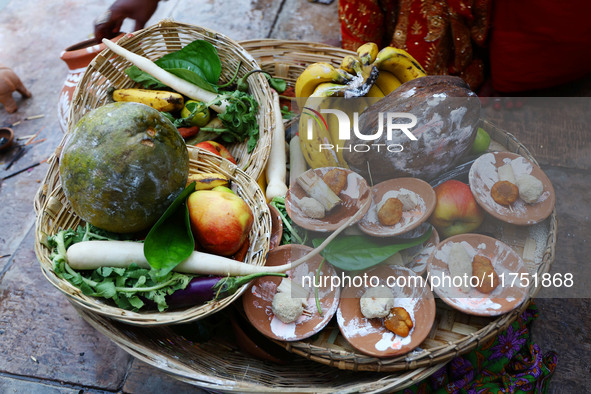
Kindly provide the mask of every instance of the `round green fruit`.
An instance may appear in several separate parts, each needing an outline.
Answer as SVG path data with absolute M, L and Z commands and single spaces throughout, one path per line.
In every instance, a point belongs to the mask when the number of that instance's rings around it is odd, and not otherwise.
M 64 192 L 76 214 L 90 224 L 109 231 L 120 233 L 139 232 L 154 224 L 185 186 L 188 177 L 189 159 L 185 143 L 173 124 L 158 111 L 146 105 L 128 102 L 120 102 L 106 105 L 93 110 L 82 117 L 65 142 L 60 158 L 60 178 Z
M 477 131 L 476 137 L 471 149 L 471 153 L 477 154 L 486 152 L 487 151 L 491 141 L 489 134 L 482 128 L 478 128 Z

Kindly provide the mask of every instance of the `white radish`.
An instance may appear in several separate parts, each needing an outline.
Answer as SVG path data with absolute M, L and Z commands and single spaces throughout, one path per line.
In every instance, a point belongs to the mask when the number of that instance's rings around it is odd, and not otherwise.
M 299 135 L 296 135 L 291 138 L 289 145 L 290 155 L 290 186 L 295 184 L 297 178 L 307 170 L 307 165 L 303 154 L 301 150 Z
M 275 196 L 285 196 L 287 192 L 288 188 L 286 184 L 286 171 L 287 161 L 285 149 L 285 131 L 282 118 L 279 96 L 276 91 L 273 91 L 273 98 L 275 121 L 275 127 L 272 136 L 271 148 L 268 162 L 266 168 L 266 176 L 268 184 L 266 190 L 266 197 L 268 201 L 272 200 Z
M 142 243 L 127 241 L 103 241 L 98 240 L 75 243 L 67 249 L 66 257 L 69 265 L 73 268 L 79 270 L 90 270 L 102 267 L 108 267 L 125 268 L 134 263 L 143 268 L 150 269 L 150 266 L 144 255 Z M 194 274 L 230 276 L 240 276 L 260 272 L 279 272 L 267 269 L 272 267 L 262 267 L 244 263 L 221 256 L 195 251 L 185 260 L 175 267 L 174 271 L 190 274 Z
M 172 270 L 190 274 L 230 276 L 240 276 L 263 272 L 276 273 L 282 273 L 290 270 L 307 261 L 318 254 L 341 232 L 354 222 L 364 210 L 364 206 L 346 221 L 317 247 L 296 261 L 278 266 L 258 266 L 241 262 L 220 256 L 196 251 Z M 127 241 L 83 241 L 72 245 L 67 249 L 66 258 L 70 267 L 79 270 L 90 270 L 102 267 L 108 267 L 125 268 L 134 263 L 140 267 L 149 269 L 150 266 L 144 255 L 142 243 Z M 367 199 L 366 205 L 370 203 L 371 199 Z
M 208 103 L 215 100 L 218 95 L 214 93 L 201 88 L 161 68 L 153 62 L 146 58 L 129 51 L 122 47 L 107 39 L 101 41 L 112 51 L 116 54 L 124 58 L 139 68 L 157 79 L 164 84 L 178 92 L 196 100 Z M 220 105 L 212 105 L 209 107 L 219 113 L 226 111 L 227 101 L 222 100 Z

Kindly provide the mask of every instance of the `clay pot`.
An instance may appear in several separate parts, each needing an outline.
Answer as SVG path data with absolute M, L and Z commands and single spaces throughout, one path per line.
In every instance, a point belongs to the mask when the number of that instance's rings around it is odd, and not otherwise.
M 67 132 L 67 125 L 70 106 L 76 87 L 88 65 L 102 50 L 106 49 L 105 44 L 96 44 L 95 39 L 89 39 L 73 45 L 67 48 L 61 53 L 60 57 L 66 64 L 69 70 L 58 100 L 58 118 L 60 126 L 63 132 Z M 113 38 L 112 41 L 117 41 L 126 34 L 121 32 L 117 37 Z
M 14 133 L 12 129 L 7 127 L 0 127 L 0 151 L 4 150 L 10 147 L 13 143 L 14 137 Z

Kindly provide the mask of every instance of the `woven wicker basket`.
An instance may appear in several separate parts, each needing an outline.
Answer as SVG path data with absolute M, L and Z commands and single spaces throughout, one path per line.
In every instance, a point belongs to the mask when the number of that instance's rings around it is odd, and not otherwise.
M 390 359 L 378 359 L 355 352 L 340 334 L 337 326 L 333 323 L 323 330 L 316 340 L 293 342 L 276 342 L 301 357 L 296 357 L 288 366 L 258 360 L 242 352 L 236 344 L 224 338 L 216 338 L 198 346 L 168 327 L 132 327 L 79 309 L 80 315 L 91 325 L 133 356 L 185 382 L 213 390 L 239 392 L 390 392 L 406 388 L 430 376 L 454 357 L 468 352 L 492 339 L 502 330 L 509 326 L 526 308 L 539 289 L 532 288 L 525 303 L 514 311 L 496 318 L 470 316 L 452 309 L 437 299 L 436 322 L 429 336 L 421 345 L 421 351 Z M 556 213 L 538 225 L 547 232 L 540 262 L 536 262 L 530 238 L 525 236 L 520 227 L 503 225 L 495 221 L 486 221 L 485 231 L 504 231 L 500 239 L 512 246 L 522 257 L 530 269 L 541 274 L 548 272 L 554 259 L 557 229 Z M 525 147 L 509 134 L 485 122 L 485 129 L 491 133 L 495 147 L 515 152 L 532 159 Z
M 240 296 L 247 286 L 243 286 L 238 292 L 231 296 L 202 305 L 180 310 L 161 312 L 134 312 L 123 310 L 102 299 L 84 295 L 79 289 L 55 275 L 50 256 L 50 250 L 44 244 L 47 236 L 54 235 L 61 229 L 74 228 L 82 222 L 75 214 L 65 196 L 59 182 L 59 165 L 58 160 L 60 147 L 52 157 L 46 178 L 35 199 L 35 208 L 37 213 L 36 228 L 36 253 L 43 272 L 49 282 L 65 294 L 73 304 L 91 312 L 130 324 L 145 326 L 181 323 L 197 320 L 219 311 L 229 305 Z M 255 180 L 230 162 L 198 148 L 188 147 L 190 162 L 189 174 L 208 172 L 217 172 L 228 176 L 240 195 L 252 209 L 255 221 L 249 235 L 251 243 L 245 262 L 256 265 L 264 265 L 270 243 L 271 217 L 265 197 Z
M 233 342 L 217 338 L 199 346 L 177 334 L 169 327 L 131 327 L 78 308 L 82 317 L 94 327 L 135 357 L 185 382 L 214 390 L 241 392 L 389 392 L 403 389 L 431 375 L 452 358 L 469 351 L 492 338 L 516 319 L 539 289 L 532 288 L 525 303 L 516 310 L 496 318 L 470 316 L 452 309 L 438 299 L 436 322 L 428 338 L 417 351 L 396 358 L 383 360 L 366 356 L 354 351 L 339 334 L 336 325 L 327 327 L 315 340 L 288 343 L 278 342 L 287 349 L 304 357 L 296 357 L 290 365 L 281 365 L 260 361 L 240 351 Z M 324 61 L 339 64 L 342 57 L 351 52 L 321 44 L 272 40 L 257 40 L 240 43 L 257 58 L 263 69 L 293 84 L 306 65 L 313 62 Z M 549 271 L 554 260 L 557 229 L 556 211 L 538 226 L 540 236 L 532 237 L 526 228 L 508 225 L 488 218 L 483 229 L 512 246 L 524 260 L 530 271 L 541 274 Z M 535 162 L 529 151 L 510 134 L 485 121 L 482 126 L 491 134 L 494 150 L 506 150 L 517 153 Z
M 216 47 L 222 64 L 221 83 L 231 79 L 240 61 L 239 77 L 258 67 L 256 61 L 236 42 L 221 34 L 198 26 L 164 20 L 157 24 L 121 38 L 117 43 L 128 50 L 154 61 L 171 52 L 177 51 L 197 39 L 206 40 Z M 124 88 L 137 87 L 124 71 L 132 64 L 107 49 L 100 53 L 87 68 L 77 86 L 71 103 L 68 124 L 68 130 L 77 123 L 84 114 L 111 101 L 108 93 L 111 88 Z M 237 161 L 240 168 L 257 180 L 266 164 L 270 150 L 271 129 L 274 124 L 271 93 L 267 80 L 258 73 L 249 77 L 250 92 L 259 104 L 258 122 L 259 126 L 259 141 L 253 152 L 248 153 L 246 143 L 229 144 L 228 148 Z

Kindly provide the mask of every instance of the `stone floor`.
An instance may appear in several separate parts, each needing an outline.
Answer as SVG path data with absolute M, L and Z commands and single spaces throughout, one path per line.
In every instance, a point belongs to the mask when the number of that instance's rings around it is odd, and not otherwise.
M 47 282 L 41 273 L 34 251 L 34 196 L 47 169 L 46 163 L 0 182 L 0 392 L 31 393 L 121 392 L 134 393 L 157 392 L 195 392 L 195 387 L 175 380 L 153 367 L 136 360 L 86 324 L 58 291 Z M 552 181 L 557 192 L 557 207 L 560 227 L 553 272 L 576 272 L 580 291 L 575 298 L 559 299 L 553 293 L 537 300 L 542 315 L 534 325 L 535 339 L 544 351 L 555 350 L 559 355 L 559 364 L 551 386 L 551 393 L 585 392 L 591 385 L 591 311 L 586 280 L 590 277 L 585 266 L 590 255 L 591 213 L 591 138 L 589 118 L 569 118 L 567 110 L 560 122 L 542 121 L 539 116 L 527 111 L 527 106 L 521 111 L 487 111 L 487 116 L 501 127 L 511 131 L 533 152 Z M 111 0 L 100 0 L 51 2 L 40 0 L 0 0 L 0 62 L 12 68 L 34 95 L 30 100 L 18 99 L 19 111 L 10 115 L 0 107 L 0 126 L 12 126 L 18 138 L 38 133 L 43 142 L 32 145 L 10 170 L 4 170 L 14 152 L 0 153 L 0 178 L 45 159 L 53 152 L 63 135 L 58 125 L 56 100 L 67 73 L 66 65 L 58 58 L 63 49 L 92 35 L 92 21 L 110 5 Z M 170 0 L 162 3 L 150 23 L 167 17 L 204 26 L 224 33 L 236 40 L 263 38 L 294 39 L 340 45 L 336 3 L 327 6 L 302 0 L 262 0 L 242 1 Z M 558 91 L 560 95 L 578 96 L 590 91 L 588 80 L 570 85 Z M 129 31 L 133 25 L 126 23 L 122 30 Z

